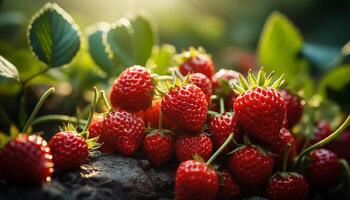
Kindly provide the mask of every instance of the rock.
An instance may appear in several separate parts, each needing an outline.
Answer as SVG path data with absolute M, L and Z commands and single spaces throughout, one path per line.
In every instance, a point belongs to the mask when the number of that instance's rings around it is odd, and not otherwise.
M 95 152 L 86 164 L 82 165 L 79 169 L 67 172 L 56 172 L 53 177 L 52 181 L 39 186 L 23 186 L 0 182 L 0 200 L 24 200 L 29 199 L 58 200 L 106 200 L 110 199 L 117 200 L 121 199 L 125 200 L 144 199 L 174 199 L 174 178 L 177 165 L 175 161 L 168 165 L 155 169 L 151 166 L 147 160 L 141 157 L 136 156 L 136 158 L 124 157 L 117 155 L 106 155 Z

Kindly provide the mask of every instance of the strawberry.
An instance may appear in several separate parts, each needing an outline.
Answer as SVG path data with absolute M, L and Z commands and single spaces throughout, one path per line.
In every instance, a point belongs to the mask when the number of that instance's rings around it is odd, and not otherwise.
M 215 171 L 204 163 L 199 161 L 191 160 L 187 160 L 189 161 L 182 162 L 179 166 L 176 172 L 175 183 L 175 188 L 176 200 L 187 200 L 189 199 L 194 200 L 210 200 L 214 199 L 219 187 L 218 177 Z
M 208 127 L 208 129 L 211 134 L 211 138 L 215 148 L 218 149 L 225 141 L 230 134 L 230 133 L 234 133 L 234 137 L 236 141 L 240 141 L 241 139 L 241 133 L 239 130 L 238 125 L 236 121 L 236 119 L 233 113 L 223 113 L 210 119 Z M 233 143 L 230 144 L 232 145 L 228 147 L 230 148 L 225 148 L 226 152 L 234 147 Z
M 219 186 L 219 191 L 218 189 L 217 197 L 221 199 L 235 199 L 239 197 L 241 193 L 239 185 L 236 182 L 233 178 L 228 171 L 228 170 L 225 169 L 220 171 L 219 175 L 221 179 Z
M 133 113 L 123 110 L 119 109 L 119 110 L 109 112 L 105 119 L 103 124 L 105 137 L 111 147 L 116 151 L 125 156 L 130 156 L 134 154 L 140 147 L 142 142 L 145 135 L 144 130 L 144 122 L 141 117 Z
M 113 148 L 108 145 L 108 141 L 107 140 L 104 136 L 104 132 L 103 123 L 104 118 L 101 117 L 91 122 L 91 123 L 88 129 L 89 135 L 91 138 L 99 137 L 97 142 L 101 143 L 102 144 L 100 148 L 99 149 L 101 152 L 108 153 L 108 154 L 113 153 Z
M 340 172 L 340 163 L 338 158 L 336 154 L 333 153 L 333 152 L 326 149 L 318 149 L 312 152 L 311 152 L 309 157 L 311 164 L 307 167 L 306 172 L 306 176 L 311 186 L 316 189 L 326 189 L 333 186 L 337 183 L 339 174 Z
M 51 176 L 53 172 L 53 168 L 52 155 L 50 149 L 47 145 L 47 142 L 42 138 L 40 136 L 34 135 L 18 134 L 15 139 L 9 141 L 6 145 L 0 152 L 0 170 L 2 173 L 2 177 L 11 182 L 16 182 L 34 184 L 39 184 L 43 182 L 51 180 Z
M 287 144 L 290 144 L 291 146 L 288 157 L 289 158 L 289 162 L 293 162 L 293 159 L 296 157 L 297 153 L 297 145 L 296 140 L 292 134 L 290 133 L 288 129 L 284 128 L 282 128 L 276 141 L 269 145 L 271 152 L 272 152 L 277 155 L 277 161 L 278 159 L 279 163 L 282 163 L 283 159 L 284 152 Z
M 279 90 L 279 91 L 285 102 L 287 111 L 286 115 L 287 117 L 287 127 L 290 129 L 299 122 L 302 116 L 303 112 L 303 104 L 304 104 L 302 100 L 299 96 L 293 94 L 288 90 Z
M 303 176 L 303 175 L 296 173 L 289 173 L 283 172 L 285 173 L 280 173 L 274 176 L 268 181 L 267 186 L 267 195 L 268 199 L 273 200 L 307 200 L 309 197 L 309 186 L 306 180 Z
M 350 161 L 350 152 L 349 148 L 350 144 L 350 130 L 349 128 L 341 134 L 336 140 L 332 142 L 329 146 L 327 144 L 327 148 L 335 153 L 338 157 L 346 159 L 349 163 Z
M 197 154 L 205 160 L 209 159 L 212 153 L 213 147 L 211 139 L 206 135 L 204 134 L 200 134 L 196 135 L 182 135 L 177 137 L 175 141 L 175 147 L 176 155 L 179 161 L 182 161 L 191 160 L 193 156 Z
M 206 99 L 209 105 L 210 105 L 211 101 L 212 89 L 212 87 L 210 79 L 205 76 L 204 74 L 198 73 L 193 73 L 189 75 L 189 82 L 197 86 L 202 90 L 206 97 Z
M 153 128 L 158 128 L 159 126 L 159 115 L 161 108 L 161 99 L 157 99 L 152 101 L 152 106 L 147 109 L 143 114 L 143 117 L 146 125 L 150 125 Z M 167 117 L 163 115 L 162 118 L 162 127 L 166 129 L 175 129 L 176 127 Z
M 190 84 L 188 85 L 176 86 L 163 96 L 161 104 L 161 110 L 166 117 L 177 123 L 177 127 L 192 131 L 196 131 L 199 132 L 203 128 L 206 121 L 208 106 L 205 95 L 199 87 Z
M 236 99 L 234 103 L 234 110 L 238 123 L 244 127 L 252 136 L 265 143 L 270 144 L 274 142 L 278 136 L 283 124 L 284 116 L 285 118 L 286 109 L 284 100 L 281 95 L 276 89 L 283 82 L 282 77 L 271 85 L 272 77 L 271 73 L 266 79 L 266 75 L 261 68 L 258 75 L 258 78 L 255 78 L 250 71 L 248 77 L 249 83 L 240 75 L 240 87 L 238 84 L 234 84 L 235 90 L 241 94 Z
M 252 146 L 243 146 L 236 151 L 229 157 L 228 161 L 228 165 L 230 170 L 240 185 L 251 187 L 258 186 L 266 182 L 272 174 L 273 169 L 274 165 L 274 161 L 273 156 L 256 147 Z
M 88 158 L 89 154 L 89 150 L 87 142 L 81 135 L 74 131 L 60 131 L 53 136 L 49 141 L 49 145 L 53 156 L 53 161 L 55 165 L 55 168 L 59 169 L 66 170 L 72 169 L 81 166 Z
M 146 155 L 150 161 L 154 166 L 160 166 L 170 160 L 173 155 L 174 151 L 174 143 L 172 138 L 168 135 L 164 135 L 164 133 L 159 130 L 154 130 L 148 135 L 144 138 L 143 145 L 144 151 Z
M 195 72 L 201 73 L 208 77 L 210 80 L 213 75 L 214 75 L 215 71 L 215 66 L 211 58 L 206 54 L 200 52 L 201 50 L 197 51 L 196 49 L 190 47 L 189 51 L 185 52 L 180 56 L 182 60 L 180 62 L 179 70 L 184 76 L 190 73 L 197 73 Z
M 228 91 L 224 89 L 229 89 L 230 81 L 234 81 L 238 82 L 240 73 L 236 71 L 227 69 L 220 69 L 219 71 L 215 73 L 211 80 L 212 80 L 212 84 L 214 92 L 214 93 L 219 95 L 222 94 L 225 96 L 229 93 L 233 92 L 229 90 Z
M 135 65 L 130 67 L 123 71 L 113 84 L 110 91 L 110 101 L 114 109 L 121 108 L 132 111 L 136 112 L 137 111 L 146 110 L 151 104 L 154 92 L 154 84 L 150 73 L 142 66 Z
M 325 120 L 322 120 L 318 121 L 314 129 L 314 140 L 313 138 L 312 143 L 316 143 L 324 139 L 329 136 L 332 132 L 330 124 Z

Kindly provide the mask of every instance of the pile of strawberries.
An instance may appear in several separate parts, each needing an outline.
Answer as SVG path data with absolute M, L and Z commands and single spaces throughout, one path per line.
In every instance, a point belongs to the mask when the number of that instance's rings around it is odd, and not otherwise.
M 336 186 L 339 181 L 343 161 L 339 157 L 349 158 L 349 152 L 346 147 L 350 140 L 348 139 L 334 141 L 323 148 L 313 148 L 306 152 L 304 148 L 318 143 L 332 134 L 328 122 L 322 121 L 316 126 L 314 139 L 305 141 L 291 133 L 291 129 L 299 122 L 303 112 L 303 100 L 287 90 L 279 89 L 283 82 L 283 77 L 273 79 L 273 73 L 268 75 L 261 69 L 255 77 L 250 71 L 246 79 L 237 71 L 222 69 L 215 73 L 214 63 L 208 55 L 192 51 L 183 53 L 182 62 L 176 67 L 171 69 L 171 76 L 152 74 L 144 67 L 135 65 L 124 70 L 110 88 L 109 101 L 104 99 L 109 112 L 100 115 L 80 133 L 70 127 L 55 134 L 47 144 L 40 136 L 20 134 L 14 139 L 9 141 L 0 152 L 0 176 L 9 181 L 39 183 L 50 179 L 53 169 L 68 170 L 79 166 L 86 161 L 89 155 L 89 149 L 98 149 L 105 153 L 116 153 L 125 156 L 132 156 L 139 152 L 143 153 L 154 167 L 161 167 L 176 156 L 179 163 L 175 179 L 176 200 L 199 199 L 233 199 L 252 196 L 261 196 L 275 200 L 296 199 L 301 200 L 310 198 L 315 194 Z M 350 138 L 347 132 L 344 137 Z

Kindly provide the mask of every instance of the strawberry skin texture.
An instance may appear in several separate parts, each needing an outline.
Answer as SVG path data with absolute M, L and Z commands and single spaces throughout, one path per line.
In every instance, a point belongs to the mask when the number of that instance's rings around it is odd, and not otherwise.
M 232 70 L 225 69 L 221 69 L 217 72 L 216 72 L 212 78 L 212 82 L 213 90 L 219 90 L 221 86 L 221 81 L 225 81 L 228 82 L 232 80 L 236 80 L 237 82 L 239 81 L 239 77 L 240 73 L 236 71 Z
M 153 128 L 158 128 L 159 126 L 159 116 L 161 108 L 161 99 L 157 99 L 152 101 L 152 106 L 147 109 L 143 114 L 143 116 L 146 126 L 150 125 Z M 162 127 L 166 129 L 175 129 L 176 127 L 167 117 L 163 115 L 162 118 Z
M 187 160 L 189 161 L 182 162 L 179 166 L 176 172 L 175 183 L 175 190 L 176 200 L 210 200 L 214 199 L 219 187 L 218 177 L 215 171 L 207 166 L 206 164 L 201 162 L 192 160 Z
M 206 99 L 208 103 L 209 106 L 211 102 L 212 89 L 212 85 L 210 79 L 205 76 L 204 74 L 200 73 L 194 73 L 189 75 L 189 81 L 193 84 L 197 86 L 202 90 L 206 97 Z
M 284 153 L 286 145 L 289 144 L 291 145 L 289 152 L 288 159 L 289 163 L 292 163 L 297 154 L 297 144 L 296 140 L 289 130 L 285 128 L 282 128 L 276 141 L 269 145 L 271 152 L 272 152 L 277 155 L 277 161 L 282 164 L 283 160 Z
M 227 170 L 225 169 L 220 172 L 221 179 L 222 181 L 219 185 L 219 189 L 217 195 L 220 199 L 237 199 L 240 195 L 241 193 L 239 185 L 236 182 Z
M 234 103 L 234 108 L 235 114 L 240 125 L 241 125 L 253 136 L 259 140 L 265 143 L 270 144 L 274 142 L 278 136 L 279 132 L 282 127 L 286 111 L 284 100 L 276 89 L 268 88 L 257 87 L 257 88 L 248 90 L 237 97 Z
M 211 138 L 215 148 L 217 149 L 224 143 L 231 133 L 233 133 L 236 141 L 240 141 L 241 139 L 241 133 L 240 131 L 237 123 L 234 114 L 230 113 L 224 113 L 219 115 L 212 118 L 209 123 L 208 128 L 208 129 L 211 134 Z M 234 147 L 234 143 L 230 143 L 232 144 L 226 148 L 225 151 L 226 152 Z
M 167 93 L 162 99 L 161 105 L 161 109 L 163 113 L 168 119 L 173 121 L 177 123 L 177 127 L 187 130 L 198 132 L 203 128 L 206 121 L 207 114 L 208 108 L 208 104 L 205 95 L 200 88 L 194 85 L 185 85 L 174 88 Z
M 311 186 L 316 189 L 326 189 L 328 188 L 336 185 L 340 171 L 340 163 L 337 156 L 332 152 L 326 149 L 318 149 L 310 153 L 311 163 L 308 167 L 306 171 L 306 177 L 308 180 Z
M 111 147 L 116 151 L 125 156 L 130 156 L 134 154 L 140 147 L 145 136 L 144 129 L 144 122 L 142 118 L 135 114 L 124 110 L 118 110 L 116 111 L 109 112 L 104 121 L 104 131 L 105 137 Z
M 179 66 L 179 70 L 181 73 L 184 76 L 190 73 L 201 73 L 208 77 L 210 80 L 213 75 L 214 75 L 215 71 L 215 67 L 213 62 L 211 58 L 205 55 L 200 55 L 193 57 L 184 62 L 183 64 Z
M 89 138 L 92 138 L 99 137 L 98 142 L 103 145 L 98 149 L 98 150 L 104 153 L 110 154 L 113 153 L 113 148 L 108 145 L 108 141 L 107 140 L 104 136 L 103 131 L 104 133 L 103 122 L 104 118 L 99 118 L 96 120 L 92 121 L 88 129 L 89 133 Z
M 31 135 L 19 134 L 16 138 L 7 143 L 5 147 L 0 151 L 0 170 L 3 178 L 10 182 L 15 182 L 31 184 L 39 184 L 51 180 L 51 176 L 53 172 L 53 166 L 52 155 L 49 147 L 44 139 L 39 136 L 35 135 Z
M 144 139 L 143 145 L 144 151 L 150 162 L 155 166 L 160 166 L 164 164 L 169 161 L 172 157 L 174 153 L 174 142 L 172 138 L 169 135 L 163 136 L 159 133 L 159 129 L 155 134 L 147 135 Z
M 272 174 L 273 169 L 274 165 L 274 160 L 272 155 L 266 153 L 265 155 L 260 152 L 256 147 L 247 146 L 238 150 L 229 157 L 228 161 L 228 165 L 230 170 L 240 185 L 248 186 L 248 187 L 252 186 L 257 186 L 263 184 Z
M 72 169 L 78 167 L 84 163 L 88 159 L 89 153 L 87 144 L 84 138 L 77 133 L 72 131 L 62 131 L 57 133 L 49 140 L 49 144 L 53 157 L 53 161 L 55 165 L 55 168 L 59 169 L 66 170 Z
M 289 129 L 290 129 L 297 124 L 300 120 L 302 116 L 303 112 L 303 106 L 302 101 L 300 97 L 291 93 L 290 91 L 286 90 L 280 90 L 280 94 L 281 94 L 285 102 L 287 111 L 286 117 L 287 115 L 287 125 Z
M 145 68 L 141 66 L 137 65 L 130 67 L 123 71 L 113 84 L 110 91 L 110 101 L 114 109 L 121 108 L 131 111 L 135 112 L 137 111 L 146 110 L 151 104 L 154 92 L 154 84 L 150 74 Z
M 316 143 L 324 139 L 329 136 L 332 132 L 330 124 L 326 121 L 324 120 L 320 120 L 316 125 L 314 129 L 314 138 L 312 142 L 312 143 Z
M 277 175 L 270 179 L 267 185 L 267 195 L 268 199 L 273 200 L 305 200 L 309 199 L 309 186 L 306 180 L 301 174 L 293 173 L 284 173 L 281 175 Z
M 176 157 L 177 155 L 178 160 L 182 162 L 187 160 L 191 160 L 193 156 L 197 154 L 205 160 L 208 160 L 212 153 L 213 147 L 213 146 L 212 142 L 210 138 L 204 134 L 199 134 L 197 135 L 185 135 L 179 136 L 176 138 L 175 145 Z

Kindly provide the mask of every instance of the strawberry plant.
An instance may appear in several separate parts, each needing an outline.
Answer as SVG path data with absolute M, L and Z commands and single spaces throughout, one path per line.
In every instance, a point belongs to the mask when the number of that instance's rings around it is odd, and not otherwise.
M 180 200 L 195 199 L 244 199 L 254 197 L 274 199 L 328 199 L 333 196 L 350 198 L 349 144 L 349 129 L 350 121 L 348 95 L 349 67 L 343 54 L 331 62 L 326 62 L 287 17 L 277 12 L 272 13 L 264 26 L 257 49 L 258 63 L 247 70 L 235 70 L 221 66 L 203 47 L 189 47 L 180 53 L 173 45 L 160 43 L 153 19 L 145 13 L 137 13 L 119 19 L 112 23 L 102 22 L 93 24 L 82 30 L 70 15 L 56 3 L 46 3 L 29 21 L 27 31 L 29 48 L 25 51 L 38 66 L 28 65 L 27 73 L 22 66 L 16 66 L 9 61 L 15 52 L 0 57 L 0 187 L 25 186 L 30 185 L 43 194 L 46 187 L 55 187 L 55 183 L 65 180 L 73 174 L 80 177 L 67 184 L 74 189 L 76 181 L 85 186 L 98 194 L 102 193 L 110 199 L 124 197 L 134 199 L 155 199 L 164 197 L 146 193 L 148 187 L 161 192 L 165 186 L 171 190 L 167 197 Z M 335 67 L 323 76 L 324 70 L 314 77 L 313 66 L 321 63 L 325 68 Z M 146 181 L 163 180 L 167 177 L 171 180 L 162 185 L 151 185 Z M 78 195 L 71 195 L 69 199 L 79 198 L 89 191 Z M 111 160 L 118 160 L 119 166 L 108 164 Z M 102 174 L 104 179 L 97 183 L 93 182 Z M 119 177 L 119 181 L 110 181 L 110 176 Z M 142 184 L 141 189 L 133 190 L 136 184 Z M 104 187 L 114 188 L 112 192 L 106 191 Z M 132 182 L 124 181 L 128 176 Z M 18 191 L 27 191 L 18 187 Z M 153 175 L 162 172 L 161 176 Z

